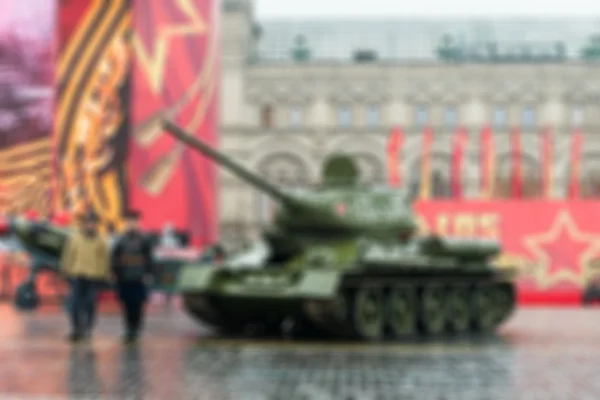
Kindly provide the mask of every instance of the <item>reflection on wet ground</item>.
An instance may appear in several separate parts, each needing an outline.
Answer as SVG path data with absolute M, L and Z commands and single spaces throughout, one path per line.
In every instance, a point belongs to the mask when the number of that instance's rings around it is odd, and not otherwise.
M 149 319 L 146 335 L 138 347 L 125 347 L 120 344 L 120 319 L 118 315 L 103 315 L 92 343 L 72 346 L 65 342 L 66 320 L 58 311 L 45 311 L 25 316 L 17 314 L 7 306 L 0 308 L 0 394 L 15 398 L 199 399 L 272 400 L 351 400 L 418 399 L 434 400 L 537 399 L 600 399 L 600 309 L 538 309 L 520 310 L 497 337 L 477 340 L 374 345 L 352 343 L 267 341 L 220 339 L 211 337 L 208 330 L 197 327 L 181 312 L 154 311 Z

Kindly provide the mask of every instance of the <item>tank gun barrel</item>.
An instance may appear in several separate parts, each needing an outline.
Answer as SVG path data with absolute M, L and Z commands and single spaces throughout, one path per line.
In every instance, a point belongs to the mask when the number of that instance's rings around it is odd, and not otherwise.
M 297 205 L 297 202 L 291 197 L 278 188 L 259 176 L 253 173 L 229 157 L 190 134 L 177 125 L 167 120 L 163 122 L 163 127 L 170 135 L 193 148 L 223 167 L 230 171 L 259 190 L 265 193 L 271 197 L 289 206 Z

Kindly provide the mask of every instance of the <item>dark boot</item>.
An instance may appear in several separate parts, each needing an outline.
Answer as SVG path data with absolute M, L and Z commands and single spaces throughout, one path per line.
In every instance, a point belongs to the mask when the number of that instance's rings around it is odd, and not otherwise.
M 135 320 L 135 310 L 131 301 L 123 302 L 125 333 L 123 339 L 124 343 L 129 344 L 135 341 L 137 337 L 136 327 Z
M 70 334 L 69 334 L 67 338 L 71 343 L 75 343 L 80 341 L 83 337 L 83 335 L 78 332 L 74 332 Z

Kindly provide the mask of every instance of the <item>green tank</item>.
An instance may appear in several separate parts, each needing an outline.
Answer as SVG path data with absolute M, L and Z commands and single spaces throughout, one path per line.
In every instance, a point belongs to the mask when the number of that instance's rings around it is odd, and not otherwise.
M 324 164 L 321 188 L 303 191 L 285 191 L 250 171 L 229 157 L 192 136 L 168 120 L 163 126 L 170 134 L 269 196 L 279 204 L 273 222 L 255 243 L 227 254 L 221 262 L 183 266 L 177 285 L 182 294 L 187 311 L 199 321 L 229 332 L 267 333 L 271 332 L 296 333 L 305 328 L 335 335 L 373 341 L 404 338 L 421 335 L 464 334 L 470 332 L 492 331 L 510 315 L 515 306 L 515 269 L 494 267 L 491 261 L 502 250 L 496 241 L 455 239 L 433 236 L 419 237 L 411 199 L 396 188 L 367 189 L 357 184 L 359 172 L 352 159 L 344 155 L 334 155 Z

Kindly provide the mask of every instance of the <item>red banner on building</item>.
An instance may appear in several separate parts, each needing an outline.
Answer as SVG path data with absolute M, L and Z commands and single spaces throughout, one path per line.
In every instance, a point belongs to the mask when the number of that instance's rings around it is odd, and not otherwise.
M 451 177 L 451 186 L 453 197 L 458 200 L 462 199 L 463 194 L 462 191 L 462 167 L 468 141 L 468 133 L 465 127 L 461 127 L 455 135 L 454 140 L 452 153 L 451 170 L 450 179 Z
M 554 296 L 569 296 L 573 299 L 579 301 L 582 288 L 594 274 L 600 273 L 600 269 L 596 265 L 595 260 L 600 260 L 600 227 L 597 222 L 600 218 L 600 203 L 590 201 L 556 202 L 542 200 L 538 201 L 423 202 L 417 204 L 423 229 L 446 235 L 454 235 L 466 237 L 480 237 L 496 239 L 502 243 L 503 253 L 498 262 L 502 265 L 519 265 L 522 274 L 518 284 L 522 298 L 550 299 Z
M 571 136 L 571 142 L 569 164 L 569 180 L 567 197 L 572 199 L 581 197 L 581 158 L 583 143 L 583 133 L 579 130 L 575 130 Z
M 522 198 L 523 194 L 523 159 L 521 137 L 521 129 L 516 127 L 512 129 L 510 137 L 511 167 L 511 196 L 516 199 Z
M 488 126 L 484 126 L 480 134 L 479 148 L 481 177 L 480 182 L 480 188 L 481 198 L 485 199 L 489 199 L 494 196 L 495 186 L 495 164 L 496 160 L 494 138 L 492 129 Z
M 542 134 L 541 159 L 543 190 L 544 196 L 549 199 L 553 197 L 553 193 L 554 189 L 553 185 L 554 181 L 553 177 L 554 155 L 554 142 L 553 131 L 549 128 L 545 128 Z
M 129 163 L 131 203 L 144 212 L 144 225 L 151 229 L 160 229 L 166 223 L 171 223 L 179 228 L 189 230 L 196 244 L 212 242 L 217 236 L 217 208 L 215 192 L 215 172 L 211 162 L 193 152 L 163 133 L 161 123 L 164 118 L 172 119 L 188 131 L 211 144 L 216 144 L 218 117 L 217 106 L 218 102 L 219 60 L 217 10 L 212 0 L 193 0 L 185 2 L 175 2 L 168 0 L 145 1 L 137 0 L 135 7 L 135 32 L 133 40 L 135 78 L 132 105 L 134 125 Z
M 387 156 L 388 184 L 392 187 L 400 187 L 402 179 L 401 169 L 402 159 L 402 152 L 404 137 L 403 130 L 399 127 L 393 127 L 388 137 Z
M 428 200 L 431 195 L 431 177 L 432 173 L 431 168 L 432 147 L 434 139 L 432 128 L 428 126 L 423 130 L 422 136 L 420 166 L 420 192 L 419 197 L 424 200 Z

